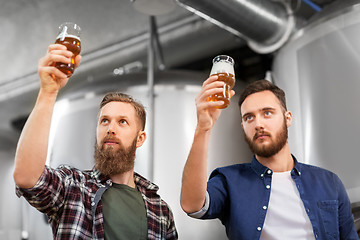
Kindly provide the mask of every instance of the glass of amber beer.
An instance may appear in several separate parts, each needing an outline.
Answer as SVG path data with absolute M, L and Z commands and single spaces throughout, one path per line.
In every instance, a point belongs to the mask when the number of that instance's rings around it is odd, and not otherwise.
M 80 53 L 81 49 L 81 45 L 80 34 L 81 30 L 79 26 L 77 24 L 69 22 L 64 22 L 66 23 L 62 23 L 59 27 L 59 33 L 56 39 L 55 43 L 64 45 L 68 48 L 66 49 L 70 51 L 74 54 L 71 58 L 71 63 L 67 64 L 59 62 L 55 63 L 55 66 L 69 77 L 73 74 L 75 67 L 75 57 Z
M 235 84 L 234 64 L 234 60 L 230 56 L 224 55 L 218 55 L 220 56 L 216 56 L 213 60 L 213 65 L 210 74 L 210 76 L 216 75 L 218 76 L 218 80 L 216 81 L 222 81 L 224 82 L 223 91 L 221 94 L 217 94 L 211 95 L 208 99 L 208 101 L 224 101 L 223 105 L 217 107 L 221 109 L 222 109 L 227 107 L 230 103 L 231 91 Z

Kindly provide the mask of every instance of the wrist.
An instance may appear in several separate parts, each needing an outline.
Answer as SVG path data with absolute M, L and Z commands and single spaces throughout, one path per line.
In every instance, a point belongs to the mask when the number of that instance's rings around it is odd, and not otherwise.
M 211 131 L 211 128 L 208 128 L 197 126 L 195 130 L 195 136 L 204 135 L 210 135 Z
M 58 91 L 49 91 L 42 88 L 40 88 L 38 96 L 37 101 L 45 101 L 49 103 L 50 102 L 55 102 L 57 98 L 58 94 Z

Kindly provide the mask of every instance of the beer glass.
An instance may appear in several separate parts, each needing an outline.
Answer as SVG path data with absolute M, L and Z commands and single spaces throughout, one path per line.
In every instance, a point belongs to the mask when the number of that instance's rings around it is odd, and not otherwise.
M 225 108 L 230 104 L 231 90 L 234 87 L 235 83 L 234 64 L 234 60 L 230 56 L 224 55 L 218 55 L 220 56 L 216 56 L 213 60 L 213 65 L 210 74 L 210 76 L 217 75 L 218 77 L 217 81 L 223 81 L 224 83 L 223 90 L 221 94 L 217 94 L 211 95 L 208 99 L 208 101 L 223 101 L 224 103 L 223 105 L 216 107 L 221 109 Z
M 79 26 L 77 24 L 69 22 L 64 22 L 66 23 L 62 23 L 59 27 L 59 33 L 56 39 L 55 43 L 65 45 L 67 48 L 67 50 L 71 51 L 73 54 L 71 58 L 71 63 L 67 64 L 59 62 L 58 62 L 54 64 L 55 66 L 69 77 L 73 74 L 75 67 L 75 57 L 80 53 L 81 49 L 81 45 L 80 34 L 81 30 Z

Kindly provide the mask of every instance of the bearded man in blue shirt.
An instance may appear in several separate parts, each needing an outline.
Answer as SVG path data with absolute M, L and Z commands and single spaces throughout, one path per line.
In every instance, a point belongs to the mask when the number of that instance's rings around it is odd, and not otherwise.
M 246 140 L 254 155 L 251 163 L 233 165 L 216 169 L 212 172 L 207 182 L 206 169 L 208 146 L 211 131 L 221 112 L 219 107 L 224 103 L 207 101 L 210 95 L 222 92 L 223 83 L 217 80 L 217 76 L 212 76 L 205 81 L 201 92 L 196 99 L 197 113 L 198 120 L 193 142 L 187 161 L 184 168 L 181 193 L 181 205 L 184 211 L 193 217 L 203 219 L 219 218 L 225 227 L 228 239 L 264 239 L 359 239 L 356 232 L 350 202 L 345 189 L 340 179 L 333 173 L 327 170 L 298 162 L 290 151 L 288 141 L 288 129 L 292 122 L 292 114 L 286 108 L 285 92 L 269 81 L 263 80 L 255 81 L 247 86 L 240 97 L 239 104 L 242 120 L 242 126 Z M 231 97 L 236 93 L 232 90 Z

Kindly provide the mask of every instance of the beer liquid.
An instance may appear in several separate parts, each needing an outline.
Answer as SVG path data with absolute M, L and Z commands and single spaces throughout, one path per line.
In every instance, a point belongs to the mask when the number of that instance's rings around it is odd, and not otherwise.
M 67 47 L 67 50 L 71 51 L 74 54 L 71 58 L 71 63 L 67 64 L 59 62 L 57 62 L 54 64 L 58 69 L 64 73 L 69 77 L 73 74 L 75 67 L 75 57 L 79 54 L 81 50 L 81 45 L 80 40 L 77 36 L 67 35 L 69 36 L 62 37 L 58 37 L 54 43 L 61 44 Z
M 217 94 L 211 95 L 208 99 L 208 101 L 223 101 L 224 103 L 223 105 L 216 107 L 222 109 L 227 107 L 230 104 L 231 90 L 234 87 L 235 83 L 235 79 L 234 74 L 224 72 L 222 73 L 218 73 L 210 75 L 212 76 L 217 75 L 218 77 L 217 81 L 221 81 L 225 82 L 223 89 L 223 91 L 221 94 Z

